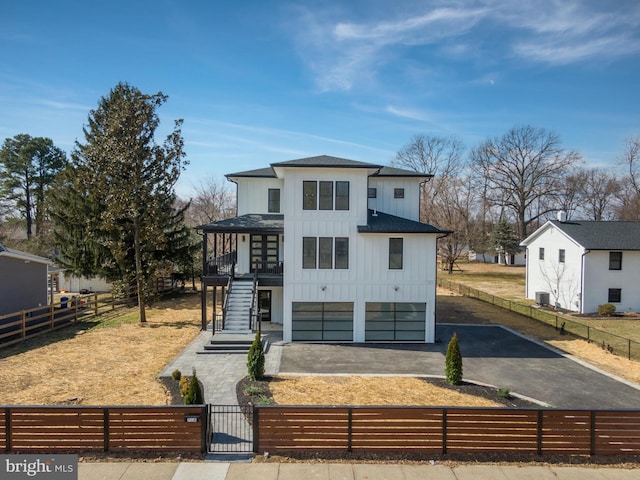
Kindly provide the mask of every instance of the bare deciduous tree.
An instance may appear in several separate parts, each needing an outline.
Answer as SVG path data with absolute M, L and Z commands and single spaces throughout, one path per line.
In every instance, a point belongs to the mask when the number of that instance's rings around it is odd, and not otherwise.
M 188 210 L 187 221 L 189 225 L 194 227 L 200 225 L 235 216 L 235 195 L 227 185 L 222 180 L 212 177 L 206 177 L 198 185 L 194 187 L 194 195 Z
M 565 151 L 561 146 L 560 138 L 554 133 L 544 129 L 530 126 L 513 127 L 501 137 L 487 140 L 471 152 L 471 160 L 479 175 L 483 176 L 488 184 L 488 199 L 495 205 L 502 205 L 511 211 L 516 219 L 520 238 L 525 238 L 529 232 L 529 226 L 537 222 L 539 218 L 558 208 L 555 199 L 559 184 L 570 168 L 581 161 L 580 155 L 574 151 Z

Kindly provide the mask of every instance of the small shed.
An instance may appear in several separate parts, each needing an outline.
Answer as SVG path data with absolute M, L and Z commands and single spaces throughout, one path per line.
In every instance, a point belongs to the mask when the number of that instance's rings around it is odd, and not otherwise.
M 52 263 L 49 259 L 17 250 L 4 247 L 0 243 L 0 315 L 6 314 L 47 305 L 48 301 L 48 278 L 47 267 Z

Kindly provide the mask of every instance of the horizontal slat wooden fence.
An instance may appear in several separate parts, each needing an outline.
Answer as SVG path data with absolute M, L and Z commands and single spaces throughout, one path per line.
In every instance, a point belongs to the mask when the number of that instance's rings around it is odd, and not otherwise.
M 112 407 L 66 406 L 57 407 L 41 406 L 0 406 L 0 451 L 13 452 L 108 451 L 175 451 L 206 452 L 209 421 L 209 406 Z
M 321 407 L 255 406 L 254 411 L 254 453 L 267 451 L 271 453 L 333 451 L 362 452 L 376 452 L 473 453 L 484 452 L 585 455 L 640 455 L 640 411 L 595 411 L 546 409 L 399 407 Z

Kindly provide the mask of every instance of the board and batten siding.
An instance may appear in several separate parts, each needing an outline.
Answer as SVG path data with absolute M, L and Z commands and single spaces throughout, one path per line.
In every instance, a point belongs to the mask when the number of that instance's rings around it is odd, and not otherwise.
M 380 211 L 385 213 L 412 220 L 419 221 L 420 213 L 420 185 L 415 178 L 409 179 L 405 179 L 401 177 L 371 177 L 369 180 L 369 188 L 376 188 L 376 198 L 368 198 L 368 205 L 370 209 Z M 404 189 L 404 198 L 394 198 L 394 189 L 399 188 Z
M 19 311 L 25 309 L 30 309 L 48 304 L 47 289 L 47 265 L 3 256 L 0 260 L 0 271 L 1 275 L 0 282 L 0 315 Z
M 617 311 L 640 311 L 640 282 L 638 281 L 640 269 L 640 251 L 622 251 L 622 270 L 609 270 L 609 251 L 601 251 L 593 250 L 585 255 L 585 268 L 584 283 L 585 287 L 584 304 L 584 313 L 596 312 L 599 305 L 608 303 L 608 290 L 613 287 L 622 289 L 620 303 L 614 303 Z
M 536 300 L 536 292 L 549 293 L 550 304 L 567 310 L 579 311 L 581 295 L 581 267 L 583 248 L 551 224 L 528 248 L 527 257 L 527 298 Z M 559 262 L 559 249 L 565 249 L 565 259 L 564 263 Z M 539 248 L 544 248 L 544 260 L 539 259 Z
M 254 178 L 234 177 L 233 179 L 237 184 L 237 215 L 240 216 L 247 214 L 268 214 L 268 193 L 269 189 L 280 189 L 281 201 L 281 213 L 283 213 L 283 198 L 284 180 L 277 178 Z

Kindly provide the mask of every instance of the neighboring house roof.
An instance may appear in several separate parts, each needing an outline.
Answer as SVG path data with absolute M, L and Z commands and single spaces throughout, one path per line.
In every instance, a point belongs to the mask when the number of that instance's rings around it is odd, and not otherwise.
M 54 263 L 49 259 L 28 253 L 5 247 L 0 244 L 0 257 L 4 257 L 16 259 L 21 260 L 25 262 L 30 262 L 39 263 L 47 265 Z
M 432 225 L 419 222 L 388 214 L 381 212 L 376 212 L 372 210 L 368 210 L 367 225 L 357 227 L 359 233 L 428 233 L 441 234 L 445 235 L 452 232 L 440 229 Z
M 202 225 L 196 228 L 206 231 L 224 232 L 225 231 L 237 233 L 256 231 L 264 232 L 268 231 L 281 233 L 284 232 L 284 215 L 280 214 L 247 214 L 241 216 L 226 219 Z
M 324 155 L 311 157 L 274 163 L 269 167 L 239 172 L 225 175 L 228 178 L 238 177 L 251 178 L 277 178 L 274 167 L 337 168 L 365 168 L 378 170 L 371 176 L 380 177 L 420 177 L 429 178 L 434 175 L 391 167 Z
M 549 225 L 553 225 L 574 241 L 584 248 L 590 250 L 640 250 L 640 222 L 606 221 L 568 221 L 562 222 L 555 220 L 550 221 L 522 242 L 521 245 L 529 245 L 543 231 L 547 229 Z

